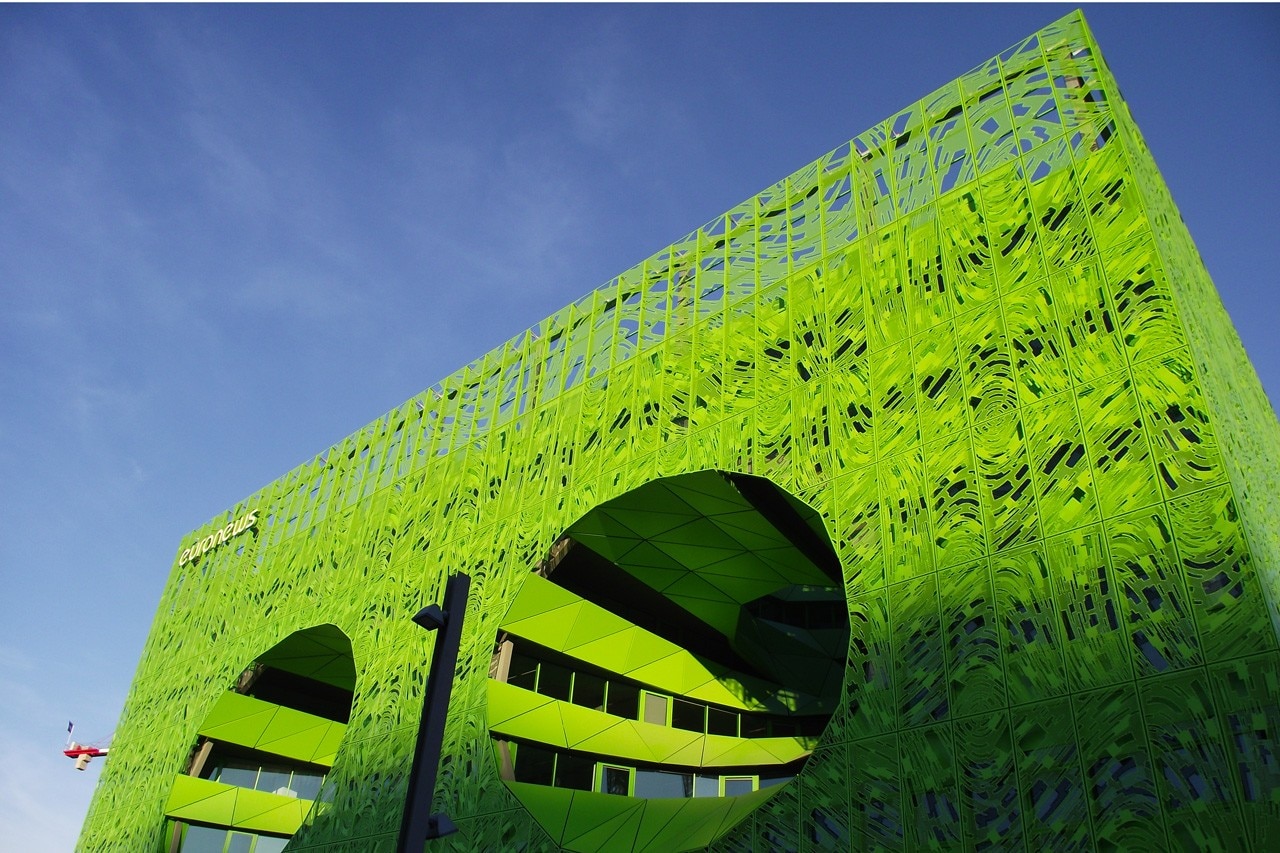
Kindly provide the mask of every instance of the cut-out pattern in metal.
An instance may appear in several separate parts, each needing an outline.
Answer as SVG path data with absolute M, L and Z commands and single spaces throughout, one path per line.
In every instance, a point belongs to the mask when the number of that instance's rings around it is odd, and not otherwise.
M 840 701 L 809 763 L 793 782 L 727 816 L 717 850 L 893 848 L 1273 850 L 1280 844 L 1280 684 L 1280 427 L 1084 18 L 1073 12 L 665 248 L 271 484 L 182 540 L 79 846 L 86 850 L 159 850 L 164 800 L 194 741 L 200 715 L 248 659 L 298 630 L 328 622 L 350 636 L 359 677 L 350 719 L 322 800 L 291 842 L 291 850 L 390 850 L 398 825 L 431 643 L 408 619 L 457 570 L 474 578 L 436 803 L 460 828 L 441 848 L 554 850 L 570 834 L 581 849 L 708 844 L 655 799 L 586 811 L 548 835 L 548 804 L 514 795 L 502 781 L 487 727 L 493 640 L 522 585 L 565 529 L 598 507 L 656 480 L 708 470 L 764 477 L 816 510 L 840 560 L 850 628 Z M 180 567 L 181 550 L 254 509 L 257 525 Z

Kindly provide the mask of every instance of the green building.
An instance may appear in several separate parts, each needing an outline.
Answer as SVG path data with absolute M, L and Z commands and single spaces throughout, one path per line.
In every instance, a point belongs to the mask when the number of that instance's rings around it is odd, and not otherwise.
M 467 850 L 1153 849 L 1280 850 L 1280 426 L 1082 16 L 1076 12 L 1026 39 L 698 229 L 277 480 L 182 540 L 79 844 L 86 851 L 393 851 L 400 827 L 434 637 L 409 620 L 459 571 L 472 579 L 434 803 L 459 829 L 428 846 Z

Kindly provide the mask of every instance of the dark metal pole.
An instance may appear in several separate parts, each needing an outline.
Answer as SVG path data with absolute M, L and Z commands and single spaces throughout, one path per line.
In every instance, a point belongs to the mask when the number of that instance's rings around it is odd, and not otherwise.
M 434 604 L 424 607 L 412 620 L 427 630 L 439 630 L 432 657 L 397 849 L 398 853 L 422 853 L 426 840 L 451 834 L 456 828 L 444 813 L 432 814 L 430 810 L 434 796 L 449 701 L 456 669 L 470 580 L 469 575 L 458 573 L 448 578 L 442 609 Z

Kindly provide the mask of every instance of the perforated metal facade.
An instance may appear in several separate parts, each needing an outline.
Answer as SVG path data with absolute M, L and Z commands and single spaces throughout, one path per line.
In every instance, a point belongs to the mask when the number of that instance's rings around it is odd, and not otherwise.
M 440 849 L 675 849 L 685 842 L 663 801 L 584 793 L 587 812 L 528 807 L 502 782 L 489 729 L 489 663 L 509 606 L 560 535 L 597 506 L 657 479 L 710 469 L 765 477 L 819 511 L 843 567 L 851 634 L 841 702 L 799 777 L 725 819 L 715 850 L 897 848 L 1273 850 L 1280 846 L 1280 525 L 1280 428 L 1180 217 L 1079 13 L 1053 24 L 683 238 L 273 483 L 182 541 L 181 552 L 256 509 L 257 524 L 172 571 L 80 842 L 85 850 L 160 850 L 167 841 L 164 808 L 204 720 L 247 664 L 295 631 L 331 623 L 351 639 L 357 675 L 354 706 L 322 796 L 288 849 L 369 851 L 393 849 L 421 705 L 430 640 L 407 617 L 438 597 L 447 573 L 464 570 L 474 578 L 436 803 L 460 828 Z

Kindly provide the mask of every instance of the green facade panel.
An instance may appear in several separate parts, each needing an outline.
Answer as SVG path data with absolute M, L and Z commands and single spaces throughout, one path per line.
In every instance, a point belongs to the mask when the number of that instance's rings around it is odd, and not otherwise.
M 1280 426 L 1083 17 L 1074 12 L 662 250 L 282 477 L 182 541 L 79 844 L 83 850 L 167 850 L 166 807 L 204 780 L 181 778 L 205 722 L 239 675 L 263 653 L 302 630 L 335 625 L 350 640 L 356 675 L 353 706 L 317 809 L 309 811 L 288 849 L 363 852 L 395 849 L 433 640 L 408 619 L 440 598 L 447 575 L 473 577 L 435 804 L 460 831 L 434 844 L 442 850 L 1275 849 L 1280 842 Z M 707 471 L 765 478 L 818 513 L 839 558 L 849 623 L 847 662 L 830 721 L 793 781 L 736 798 L 646 799 L 506 781 L 491 727 L 522 726 L 567 746 L 603 736 L 605 717 L 489 678 L 500 629 L 645 681 L 731 705 L 726 675 L 532 574 L 567 530 L 628 555 L 675 542 L 674 520 L 637 494 L 658 479 L 673 497 Z M 680 499 L 704 526 L 663 558 L 687 567 L 717 548 L 788 576 L 767 531 L 748 524 L 737 534 L 715 492 Z M 676 573 L 672 563 L 634 557 L 724 633 L 765 568 L 729 572 L 707 584 L 706 564 Z M 612 752 L 706 750 L 711 737 L 627 721 Z M 300 672 L 323 671 L 325 649 L 299 648 Z M 218 536 L 250 513 L 257 519 L 239 534 Z

